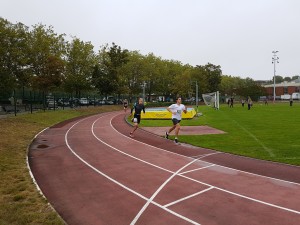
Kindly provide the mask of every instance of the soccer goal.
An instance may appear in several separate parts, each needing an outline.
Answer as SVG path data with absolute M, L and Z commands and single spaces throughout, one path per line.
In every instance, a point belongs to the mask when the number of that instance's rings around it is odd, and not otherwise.
M 207 106 L 210 106 L 216 109 L 219 109 L 219 91 L 215 92 L 202 94 L 202 97 L 204 101 Z

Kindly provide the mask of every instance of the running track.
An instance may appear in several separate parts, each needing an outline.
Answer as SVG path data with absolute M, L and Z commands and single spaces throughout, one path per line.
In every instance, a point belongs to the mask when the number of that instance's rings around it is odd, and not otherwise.
M 298 225 L 300 220 L 300 167 L 268 162 L 235 156 L 206 149 L 193 147 L 186 145 L 177 145 L 170 141 L 139 129 L 133 139 L 127 136 L 132 128 L 126 123 L 122 112 L 111 112 L 64 122 L 47 129 L 36 136 L 29 149 L 28 160 L 31 171 L 40 189 L 53 207 L 69 225 L 121 225 L 132 224 L 163 225 L 200 224 L 209 225 L 220 224 L 224 225 L 247 224 Z

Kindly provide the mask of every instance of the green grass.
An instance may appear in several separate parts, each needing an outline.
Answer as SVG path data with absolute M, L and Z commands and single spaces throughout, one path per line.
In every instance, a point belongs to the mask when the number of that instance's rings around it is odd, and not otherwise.
M 105 106 L 101 107 L 92 107 L 73 110 L 65 110 L 40 112 L 32 114 L 17 115 L 17 117 L 11 116 L 7 118 L 0 119 L 0 194 L 0 225 L 26 225 L 30 224 L 57 225 L 64 224 L 60 217 L 52 209 L 44 198 L 38 192 L 31 178 L 26 164 L 27 148 L 34 136 L 43 129 L 47 127 L 68 119 L 80 116 L 115 110 L 120 110 L 122 106 Z
M 295 103 L 291 108 L 288 103 L 279 103 L 273 104 L 271 103 L 267 106 L 260 104 L 255 104 L 251 110 L 247 110 L 247 106 L 243 107 L 237 104 L 232 109 L 226 105 L 222 105 L 220 110 L 214 110 L 205 106 L 200 106 L 199 110 L 204 115 L 190 120 L 183 120 L 180 124 L 184 126 L 195 125 L 207 125 L 225 131 L 226 134 L 180 136 L 180 141 L 194 145 L 240 155 L 261 159 L 279 162 L 296 165 L 300 165 L 300 140 L 299 136 L 300 116 L 300 103 Z M 141 126 L 171 126 L 172 124 L 170 120 L 142 120 Z

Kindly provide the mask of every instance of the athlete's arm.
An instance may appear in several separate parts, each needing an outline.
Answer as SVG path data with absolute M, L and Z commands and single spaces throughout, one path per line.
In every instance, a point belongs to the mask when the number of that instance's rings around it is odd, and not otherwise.
M 185 107 L 183 111 L 185 113 L 187 113 L 187 107 L 183 106 Z

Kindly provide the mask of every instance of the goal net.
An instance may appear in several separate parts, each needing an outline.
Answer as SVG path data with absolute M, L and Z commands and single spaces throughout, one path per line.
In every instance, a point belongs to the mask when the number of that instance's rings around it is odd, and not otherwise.
M 219 109 L 219 91 L 215 92 L 202 94 L 202 97 L 204 101 L 207 106 L 210 106 L 216 109 Z

